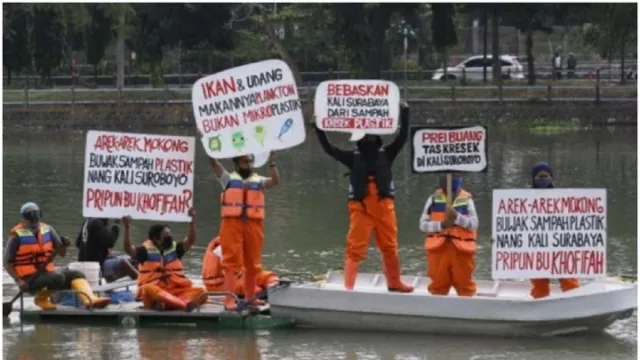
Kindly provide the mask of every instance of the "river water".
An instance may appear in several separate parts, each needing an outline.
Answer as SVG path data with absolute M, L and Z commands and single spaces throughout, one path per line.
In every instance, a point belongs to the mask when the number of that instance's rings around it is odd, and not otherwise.
M 3 323 L 3 353 L 5 359 L 164 359 L 259 359 L 627 359 L 637 359 L 637 316 L 613 324 L 604 334 L 542 339 L 507 339 L 303 330 L 216 333 L 199 330 L 129 329 L 109 327 L 32 324 L 23 324 L 14 315 Z M 595 187 L 608 189 L 608 270 L 611 275 L 637 273 L 637 131 L 635 127 L 603 128 L 541 133 L 522 128 L 505 128 L 490 126 L 489 169 L 488 173 L 465 175 L 463 186 L 474 194 L 481 222 L 476 278 L 490 278 L 491 193 L 493 189 L 525 187 L 530 183 L 530 168 L 537 160 L 549 160 L 554 167 L 557 185 L 565 187 Z M 268 193 L 264 264 L 267 269 L 306 271 L 318 274 L 342 266 L 348 217 L 346 207 L 347 180 L 343 175 L 346 170 L 324 154 L 313 133 L 309 132 L 305 144 L 278 154 L 277 161 L 281 171 L 282 185 Z M 75 238 L 81 225 L 84 149 L 83 131 L 14 132 L 4 128 L 4 163 L 3 230 L 5 235 L 18 219 L 18 210 L 21 203 L 34 200 L 42 207 L 45 219 L 61 233 Z M 401 260 L 404 274 L 424 274 L 423 235 L 418 231 L 418 221 L 424 202 L 437 183 L 437 175 L 412 175 L 406 146 L 394 165 L 397 194 L 397 211 Z M 208 242 L 218 231 L 220 186 L 215 182 L 203 150 L 197 152 L 195 189 L 198 224 L 198 244 L 184 257 L 190 276 L 199 277 L 202 254 Z M 381 265 L 373 243 L 368 258 L 362 265 L 362 271 L 379 271 Z M 150 222 L 139 221 L 133 223 L 133 237 L 141 242 Z M 16 292 L 16 286 L 3 271 L 3 295 L 6 300 Z M 185 135 L 188 131 L 146 128 L 137 132 Z M 349 146 L 345 136 L 331 135 L 332 141 L 343 147 Z M 186 224 L 171 224 L 176 237 L 186 232 Z M 76 258 L 78 254 L 74 248 L 60 264 Z M 120 238 L 115 249 L 120 253 L 122 243 Z

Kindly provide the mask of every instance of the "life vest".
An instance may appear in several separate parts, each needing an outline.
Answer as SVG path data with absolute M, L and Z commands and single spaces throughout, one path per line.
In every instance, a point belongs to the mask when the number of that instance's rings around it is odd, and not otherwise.
M 446 241 L 450 240 L 461 253 L 472 254 L 476 252 L 477 246 L 476 240 L 477 238 L 477 231 L 468 229 L 455 225 L 438 233 L 431 233 L 427 235 L 425 247 L 427 251 L 431 251 L 439 249 Z M 430 209 L 430 219 L 433 221 L 442 221 L 446 219 L 446 194 L 439 188 L 433 196 L 433 202 Z M 460 189 L 455 200 L 454 199 L 453 206 L 458 214 L 464 215 L 468 215 L 468 201 L 472 198 L 471 194 L 464 190 Z
M 19 244 L 13 265 L 15 271 L 19 278 L 23 278 L 29 276 L 34 275 L 42 264 L 46 263 L 44 270 L 47 273 L 55 270 L 55 265 L 51 258 L 54 251 L 54 247 L 49 226 L 41 221 L 39 231 L 36 235 L 22 224 L 17 225 L 10 230 L 9 237 L 16 237 Z
M 350 174 L 349 195 L 349 200 L 362 201 L 370 190 L 366 184 L 374 182 L 376 186 L 378 196 L 381 198 L 393 198 L 395 194 L 395 190 L 390 167 L 387 157 L 382 147 L 376 154 L 375 164 L 369 164 L 357 149 L 354 153 L 354 161 L 353 168 Z M 372 172 L 369 170 L 375 170 Z M 374 172 L 375 176 L 372 176 Z
M 244 180 L 237 172 L 230 173 L 230 179 L 224 191 L 221 195 L 221 215 L 223 218 L 232 217 L 244 217 L 255 220 L 263 220 L 265 217 L 265 208 L 264 189 L 262 183 L 262 179 L 257 173 L 252 173 L 248 179 Z
M 147 251 L 147 260 L 138 265 L 139 275 L 137 281 L 139 292 L 142 286 L 150 283 L 155 284 L 163 288 L 171 286 L 176 287 L 189 287 L 193 284 L 185 275 L 183 265 L 177 254 L 176 249 L 177 243 L 173 241 L 172 246 L 163 253 L 157 248 L 151 240 L 146 240 L 143 244 Z
M 211 289 L 222 288 L 224 283 L 224 276 L 221 267 L 221 259 L 214 252 L 214 250 L 220 249 L 220 238 L 218 236 L 208 244 L 207 248 L 203 256 L 202 265 L 202 278 L 206 288 Z

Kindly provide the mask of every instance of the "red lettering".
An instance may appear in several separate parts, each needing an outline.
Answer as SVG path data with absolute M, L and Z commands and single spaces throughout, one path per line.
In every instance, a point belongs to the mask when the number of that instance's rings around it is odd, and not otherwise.
M 236 92 L 236 83 L 234 77 L 230 77 L 227 79 L 218 79 L 214 81 L 209 81 L 201 84 L 202 93 L 205 99 L 208 99 L 219 96 L 220 94 L 225 95 Z
M 477 142 L 483 140 L 483 131 L 476 130 L 470 131 L 469 129 L 465 131 L 452 131 L 448 133 L 448 138 L 450 143 L 463 142 Z
M 424 143 L 446 143 L 447 141 L 447 137 L 446 133 L 442 132 L 423 132 L 422 137 L 423 144 Z
M 159 150 L 165 153 L 172 152 L 186 153 L 189 149 L 188 141 L 180 139 L 162 138 L 158 138 L 144 137 L 143 141 L 144 143 L 144 152 L 151 152 Z
M 162 215 L 171 213 L 176 214 L 186 214 L 192 205 L 193 193 L 190 189 L 184 189 L 180 195 L 121 191 L 117 191 L 88 188 L 85 207 L 92 208 L 102 211 L 106 208 L 117 208 L 125 214 L 129 208 L 141 213 L 154 212 Z
M 162 171 L 163 165 L 164 160 L 161 158 L 156 158 L 154 162 L 155 170 Z
M 217 117 L 210 119 L 206 119 L 202 120 L 204 131 L 206 133 L 216 132 L 225 129 L 225 128 L 236 127 L 240 125 L 240 121 L 237 115 L 233 114 L 229 114 L 221 117 Z
M 144 151 L 142 147 L 139 142 L 140 138 L 135 136 L 125 135 L 121 136 L 111 135 L 99 135 L 95 142 L 93 146 L 95 150 L 102 150 L 111 153 L 115 151 L 127 151 L 131 152 L 138 151 Z
M 367 85 L 363 84 L 359 85 L 341 84 L 334 84 L 330 83 L 327 87 L 327 96 L 377 96 L 384 97 L 389 95 L 389 87 L 387 84 L 373 85 Z
M 527 214 L 527 207 L 526 207 L 528 199 L 520 199 L 506 199 L 508 200 L 501 199 L 499 204 L 498 213 L 511 214 Z

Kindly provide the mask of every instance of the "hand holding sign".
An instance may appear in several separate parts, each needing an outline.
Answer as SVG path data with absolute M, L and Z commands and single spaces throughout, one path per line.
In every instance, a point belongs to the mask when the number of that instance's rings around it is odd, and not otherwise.
M 209 157 L 221 159 L 294 147 L 304 141 L 306 134 L 304 120 L 296 85 L 293 75 L 286 63 L 280 60 L 267 60 L 234 68 L 199 79 L 192 88 L 192 100 L 194 115 L 197 127 L 203 135 L 201 141 Z
M 320 83 L 316 91 L 314 109 L 316 120 L 316 126 L 321 130 L 351 133 L 351 141 L 358 141 L 367 134 L 378 135 L 391 134 L 395 132 L 398 126 L 400 93 L 397 85 L 389 81 L 379 80 L 331 80 Z

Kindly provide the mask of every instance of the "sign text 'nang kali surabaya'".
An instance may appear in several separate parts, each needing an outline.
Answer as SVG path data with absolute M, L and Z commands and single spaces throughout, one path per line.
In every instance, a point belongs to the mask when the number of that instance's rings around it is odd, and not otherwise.
M 201 141 L 209 157 L 221 159 L 245 155 L 265 153 L 270 151 L 290 148 L 304 142 L 306 134 L 304 120 L 298 90 L 292 73 L 286 63 L 280 60 L 267 60 L 230 69 L 199 79 L 192 88 L 192 102 L 196 125 L 203 136 Z
M 393 134 L 398 127 L 400 94 L 397 85 L 389 81 L 381 80 L 357 80 L 333 80 L 322 82 L 316 89 L 314 108 L 316 119 L 316 125 L 320 130 L 350 133 L 352 141 L 357 141 L 367 134 L 378 135 L 384 135 Z

